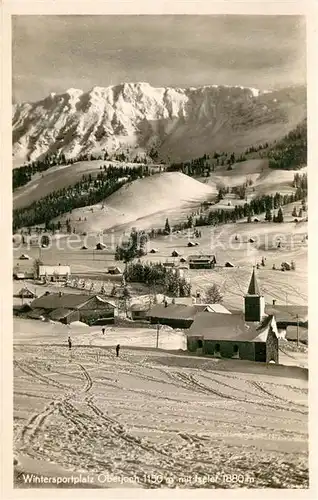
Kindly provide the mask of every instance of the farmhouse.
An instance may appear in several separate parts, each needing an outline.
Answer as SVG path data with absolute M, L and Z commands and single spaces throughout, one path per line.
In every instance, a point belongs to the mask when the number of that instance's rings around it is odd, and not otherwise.
M 71 273 L 71 269 L 70 266 L 63 266 L 59 265 L 55 266 L 45 265 L 40 265 L 39 267 L 38 276 L 40 280 L 59 281 L 64 281 L 68 279 Z
M 32 310 L 29 316 L 34 317 L 44 316 L 46 318 L 68 324 L 74 321 L 80 321 L 90 323 L 102 318 L 107 322 L 112 323 L 116 314 L 116 306 L 112 303 L 103 299 L 97 295 L 71 294 L 65 294 L 59 293 L 45 294 L 31 302 L 30 306 Z
M 209 269 L 214 268 L 216 263 L 216 259 L 215 255 L 204 255 L 199 254 L 197 255 L 190 255 L 188 258 L 189 268 L 192 269 Z
M 194 352 L 228 358 L 236 358 L 254 361 L 267 362 L 273 361 L 277 364 L 279 360 L 278 351 L 278 329 L 274 315 L 265 315 L 265 298 L 261 295 L 255 274 L 255 269 L 253 272 L 247 294 L 245 297 L 245 309 L 244 314 L 210 314 L 204 312 L 197 315 L 187 334 L 187 346 L 189 351 Z

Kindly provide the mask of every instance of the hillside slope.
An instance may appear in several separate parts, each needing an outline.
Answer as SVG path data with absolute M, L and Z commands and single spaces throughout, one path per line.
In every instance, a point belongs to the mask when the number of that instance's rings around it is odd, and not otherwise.
M 34 160 L 44 155 L 61 151 L 68 156 L 74 157 L 81 153 L 98 152 L 104 149 L 111 151 L 129 148 L 133 151 L 137 148 L 147 150 L 153 146 L 157 148 L 161 157 L 169 157 L 174 160 L 191 158 L 216 149 L 243 149 L 249 146 L 281 138 L 306 117 L 306 94 L 304 88 L 292 88 L 266 93 L 243 87 L 208 86 L 184 89 L 176 88 L 153 88 L 147 83 L 126 83 L 105 88 L 97 87 L 86 93 L 76 89 L 69 89 L 63 94 L 51 94 L 40 102 L 16 104 L 13 108 L 13 148 L 14 164 L 19 165 L 28 159 Z
M 103 204 L 95 205 L 92 207 L 85 207 L 73 210 L 71 215 L 67 214 L 60 218 L 62 222 L 67 218 L 71 220 L 77 231 L 94 232 L 99 232 L 113 227 L 135 222 L 140 218 L 153 217 L 160 213 L 164 218 L 166 211 L 202 201 L 214 196 L 216 192 L 215 188 L 202 183 L 181 173 L 175 172 L 165 172 L 128 183 L 106 199 Z M 81 217 L 81 221 L 77 220 Z

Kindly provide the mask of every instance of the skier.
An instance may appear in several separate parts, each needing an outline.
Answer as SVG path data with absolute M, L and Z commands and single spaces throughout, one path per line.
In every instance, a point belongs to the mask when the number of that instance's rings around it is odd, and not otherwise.
M 116 347 L 116 355 L 118 358 L 119 354 L 120 347 L 119 343 Z
M 105 328 L 102 328 L 102 333 L 104 336 L 105 332 Z
M 72 341 L 70 335 L 68 338 L 68 344 L 70 351 L 72 346 Z

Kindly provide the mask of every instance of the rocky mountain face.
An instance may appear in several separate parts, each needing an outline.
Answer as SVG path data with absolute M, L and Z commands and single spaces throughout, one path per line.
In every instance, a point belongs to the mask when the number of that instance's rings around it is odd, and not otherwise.
M 52 94 L 38 102 L 17 104 L 13 105 L 13 156 L 16 165 L 59 151 L 70 157 L 86 153 L 97 153 L 105 150 L 109 152 L 130 150 L 131 155 L 149 151 L 154 146 L 162 158 L 174 160 L 184 160 L 217 150 L 229 150 L 238 151 L 257 144 L 280 139 L 306 117 L 306 89 L 302 87 L 293 87 L 277 91 L 267 92 L 242 87 L 208 86 L 197 88 L 155 88 L 146 83 L 127 83 L 106 88 L 95 87 L 87 93 L 77 89 L 70 89 L 62 94 Z

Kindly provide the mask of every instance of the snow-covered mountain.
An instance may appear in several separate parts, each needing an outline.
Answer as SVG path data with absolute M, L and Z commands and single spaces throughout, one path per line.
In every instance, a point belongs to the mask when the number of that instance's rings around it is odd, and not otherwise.
M 162 157 L 169 157 L 174 160 L 194 157 L 218 149 L 227 149 L 239 150 L 255 144 L 280 138 L 306 116 L 306 88 L 294 87 L 278 91 L 266 92 L 251 88 L 219 86 L 214 85 L 195 88 L 155 88 L 146 83 L 125 83 L 105 88 L 95 87 L 88 92 L 76 89 L 69 89 L 63 94 L 52 93 L 43 100 L 33 103 L 14 104 L 13 109 L 13 154 L 15 163 L 20 164 L 29 159 L 33 160 L 45 154 L 62 150 L 66 156 L 76 156 L 81 153 L 117 150 L 148 151 L 152 146 L 156 147 Z

